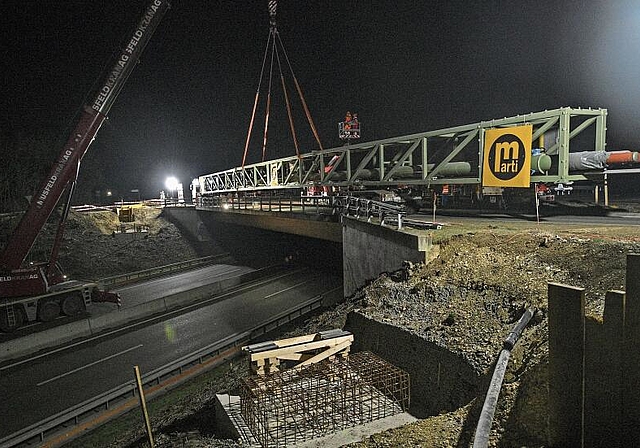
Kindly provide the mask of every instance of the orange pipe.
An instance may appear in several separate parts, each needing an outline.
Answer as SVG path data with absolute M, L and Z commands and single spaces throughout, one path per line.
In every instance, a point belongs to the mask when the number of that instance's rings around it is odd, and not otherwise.
M 613 152 L 607 152 L 608 156 L 606 162 L 608 164 L 614 164 L 627 163 L 640 162 L 640 155 L 638 152 L 626 151 L 615 151 Z

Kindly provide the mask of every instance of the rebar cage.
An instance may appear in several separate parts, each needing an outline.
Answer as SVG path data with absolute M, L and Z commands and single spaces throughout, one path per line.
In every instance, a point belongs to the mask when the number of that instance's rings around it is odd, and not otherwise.
M 265 376 L 251 376 L 242 381 L 240 389 L 241 410 L 243 418 L 255 437 L 263 447 L 278 447 L 318 438 L 346 428 L 356 426 L 406 411 L 410 403 L 410 389 L 409 374 L 368 351 L 351 355 L 346 359 L 338 357 L 297 369 L 293 369 Z

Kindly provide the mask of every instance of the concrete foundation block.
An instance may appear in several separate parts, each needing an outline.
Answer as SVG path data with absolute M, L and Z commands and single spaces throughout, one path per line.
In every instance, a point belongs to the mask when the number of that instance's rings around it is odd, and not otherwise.
M 153 301 L 147 302 L 137 306 L 129 308 L 125 308 L 89 319 L 92 332 L 94 334 L 110 329 L 118 327 L 128 323 L 166 311 L 166 306 L 163 298 Z

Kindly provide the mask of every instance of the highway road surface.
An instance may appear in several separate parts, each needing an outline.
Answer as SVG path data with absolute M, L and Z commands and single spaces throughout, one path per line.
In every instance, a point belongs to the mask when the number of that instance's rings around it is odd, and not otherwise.
M 240 288 L 220 301 L 143 326 L 136 326 L 75 344 L 67 349 L 43 355 L 0 367 L 0 439 L 10 434 L 132 380 L 133 365 L 139 365 L 143 374 L 233 334 L 251 329 L 273 317 L 322 293 L 341 287 L 341 278 L 318 272 L 294 269 L 256 282 L 253 286 Z M 172 285 L 166 284 L 166 279 L 154 280 L 168 290 Z
M 120 294 L 122 301 L 122 308 L 128 308 L 165 297 L 174 294 L 239 276 L 246 273 L 254 271 L 252 267 L 223 264 L 214 264 L 149 280 L 140 281 L 113 289 L 113 291 Z M 74 319 L 66 317 L 61 317 L 52 322 L 46 323 L 36 322 L 25 326 L 13 333 L 9 334 L 0 332 L 0 343 L 18 338 L 22 336 L 56 326 L 63 325 L 74 320 L 86 318 L 85 314 Z M 105 313 L 113 312 L 116 308 L 115 304 L 107 303 L 92 303 L 89 309 L 90 315 L 95 316 Z
M 116 288 L 112 291 L 119 293 L 122 299 L 122 307 L 126 308 L 174 294 L 226 279 L 235 277 L 255 270 L 246 266 L 239 266 L 223 264 L 216 264 L 187 271 L 148 281 L 141 282 Z

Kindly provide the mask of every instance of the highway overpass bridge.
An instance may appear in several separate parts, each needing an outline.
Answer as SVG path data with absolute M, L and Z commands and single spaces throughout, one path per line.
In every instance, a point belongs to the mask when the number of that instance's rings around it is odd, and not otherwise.
M 201 245 L 213 240 L 223 245 L 236 256 L 248 264 L 251 260 L 276 262 L 293 260 L 325 270 L 341 271 L 344 288 L 344 296 L 348 297 L 367 282 L 382 273 L 395 271 L 402 267 L 404 261 L 424 262 L 431 253 L 431 236 L 425 232 L 397 228 L 397 221 L 392 225 L 380 225 L 379 221 L 357 216 L 313 214 L 290 211 L 274 212 L 254 210 L 238 210 L 210 207 L 165 207 L 165 214 Z M 267 259 L 257 260 L 258 256 Z
M 413 195 L 443 194 L 450 184 L 476 192 L 466 196 L 500 194 L 511 186 L 521 191 L 542 183 L 560 189 L 571 183 L 604 178 L 606 163 L 595 164 L 605 152 L 607 109 L 558 108 L 370 142 L 353 144 L 234 168 L 201 176 L 192 185 L 196 208 L 172 208 L 167 211 L 199 240 L 220 234 L 223 228 L 253 228 L 325 241 L 341 245 L 345 295 L 349 295 L 366 281 L 384 272 L 398 269 L 404 260 L 424 261 L 431 247 L 426 232 L 410 232 L 402 229 L 402 212 L 394 212 L 393 205 L 383 211 L 370 209 L 370 201 L 357 205 L 346 203 L 363 190 L 409 189 Z M 393 222 L 395 227 L 376 224 Z M 247 235 L 237 234 L 236 238 L 242 239 Z

